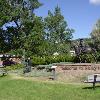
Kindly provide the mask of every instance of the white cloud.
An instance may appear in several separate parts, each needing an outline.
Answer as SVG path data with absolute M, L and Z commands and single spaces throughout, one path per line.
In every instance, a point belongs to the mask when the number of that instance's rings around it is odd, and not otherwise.
M 100 5 L 100 0 L 89 0 L 90 2 L 91 3 L 96 5 Z

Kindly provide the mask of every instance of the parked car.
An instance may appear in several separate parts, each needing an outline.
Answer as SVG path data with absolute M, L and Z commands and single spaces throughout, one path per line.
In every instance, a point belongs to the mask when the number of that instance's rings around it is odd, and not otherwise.
M 17 64 L 13 61 L 8 59 L 3 61 L 3 66 L 11 66 L 13 64 Z

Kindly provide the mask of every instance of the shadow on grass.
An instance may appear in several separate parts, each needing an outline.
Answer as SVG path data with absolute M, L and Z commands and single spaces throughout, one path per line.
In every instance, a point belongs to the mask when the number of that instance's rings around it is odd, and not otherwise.
M 93 86 L 89 87 L 85 87 L 81 89 L 93 89 L 99 88 L 100 90 L 100 86 L 95 86 L 95 88 L 93 88 Z

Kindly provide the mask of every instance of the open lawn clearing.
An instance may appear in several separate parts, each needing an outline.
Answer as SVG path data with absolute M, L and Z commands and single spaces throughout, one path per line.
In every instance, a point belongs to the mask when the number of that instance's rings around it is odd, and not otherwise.
M 62 84 L 54 82 L 55 83 L 57 84 L 52 84 L 53 82 L 51 83 L 47 82 L 35 81 L 30 80 L 30 81 L 23 79 L 19 78 L 21 79 L 15 78 L 17 79 L 11 78 L 8 76 L 5 77 L 0 77 L 0 100 L 100 100 L 100 87 L 98 87 L 94 90 L 90 88 L 85 88 L 86 86 L 90 86 L 92 85 L 87 85 L 86 83 L 86 85 L 70 84 Z

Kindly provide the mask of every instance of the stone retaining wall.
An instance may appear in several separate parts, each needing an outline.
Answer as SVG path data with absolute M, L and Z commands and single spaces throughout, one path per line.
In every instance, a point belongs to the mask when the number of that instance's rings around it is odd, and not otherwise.
M 93 74 L 96 73 L 100 73 L 100 64 L 85 63 L 78 63 L 74 64 L 56 64 L 57 68 L 56 69 L 57 78 L 58 80 L 67 81 L 65 80 L 70 81 L 83 81 L 87 75 Z

